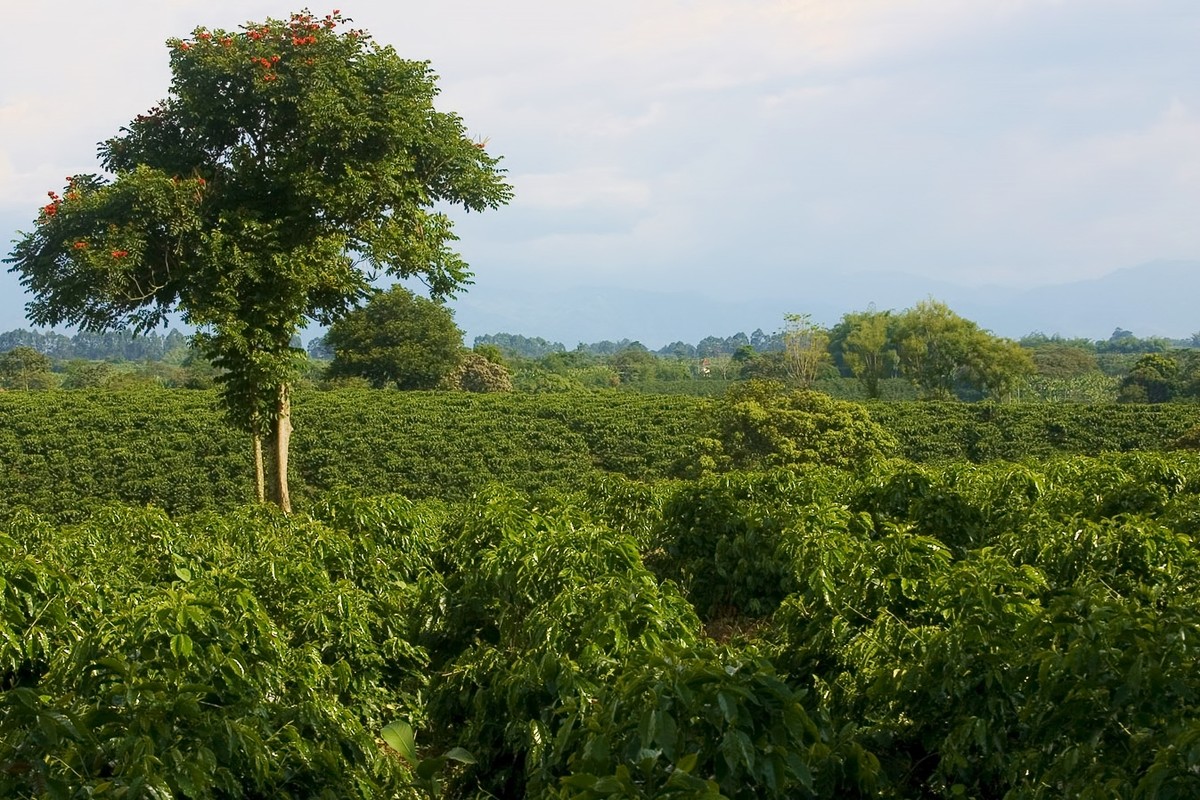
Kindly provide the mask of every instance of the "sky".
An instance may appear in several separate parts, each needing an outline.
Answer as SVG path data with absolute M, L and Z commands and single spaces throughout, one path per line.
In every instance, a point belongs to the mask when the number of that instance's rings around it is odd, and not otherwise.
M 456 112 L 504 163 L 516 197 L 501 211 L 456 217 L 461 251 L 476 273 L 469 309 L 478 325 L 509 318 L 509 332 L 540 335 L 553 332 L 514 329 L 539 314 L 520 303 L 562 292 L 654 292 L 657 296 L 702 297 L 763 307 L 762 299 L 784 295 L 793 303 L 861 273 L 861 297 L 846 298 L 845 312 L 871 303 L 871 274 L 903 273 L 918 298 L 942 284 L 1023 288 L 1095 278 L 1148 261 L 1200 259 L 1200 4 L 1192 0 L 611 0 L 605 3 L 339 0 L 339 10 L 405 57 L 428 60 L 440 78 L 439 108 Z M 67 175 L 98 170 L 95 145 L 167 94 L 167 40 L 201 26 L 228 28 L 299 9 L 259 0 L 61 0 L 8 7 L 0 46 L 0 236 L 10 243 Z M 15 274 L 0 274 L 0 331 L 24 326 L 23 297 Z

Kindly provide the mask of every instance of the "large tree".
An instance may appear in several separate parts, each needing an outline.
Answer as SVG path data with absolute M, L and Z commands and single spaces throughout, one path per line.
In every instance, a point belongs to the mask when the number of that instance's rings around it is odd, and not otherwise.
M 397 285 L 372 297 L 366 305 L 350 312 L 331 326 L 324 341 L 335 353 L 327 374 L 330 378 L 359 377 L 367 379 L 376 388 L 391 386 L 404 390 L 433 389 L 458 365 L 462 357 L 463 333 L 455 324 L 452 312 L 442 305 L 416 295 L 404 287 Z
M 842 363 L 860 382 L 868 398 L 879 398 L 879 381 L 890 373 L 894 368 L 896 360 L 895 346 L 891 336 L 892 316 L 891 311 L 879 311 L 872 307 L 865 311 L 845 313 L 831 333 L 831 350 L 835 350 Z
M 449 296 L 470 280 L 467 266 L 452 248 L 452 224 L 440 209 L 453 204 L 475 212 L 502 205 L 511 195 L 496 158 L 469 137 L 459 116 L 435 110 L 436 80 L 427 62 L 405 60 L 336 13 L 321 19 L 306 12 L 230 30 L 197 28 L 190 38 L 168 40 L 173 79 L 167 98 L 100 146 L 101 163 L 109 176 L 77 175 L 40 212 L 33 231 L 20 239 L 8 260 L 34 298 L 28 305 L 29 318 L 38 325 L 73 324 L 89 331 L 123 327 L 142 333 L 164 323 L 172 310 L 196 327 L 195 345 L 222 370 L 222 394 L 231 421 L 253 434 L 262 496 L 262 437 L 273 438 L 275 500 L 288 510 L 287 457 L 291 428 L 289 387 L 297 373 L 294 337 L 309 319 L 330 324 L 367 295 L 371 272 L 424 279 L 434 297 Z
M 960 387 L 996 398 L 1006 397 L 1022 378 L 1035 372 L 1033 362 L 1028 353 L 1015 342 L 997 337 L 954 312 L 944 303 L 932 299 L 920 302 L 896 316 L 891 328 L 901 372 L 929 399 L 952 399 Z

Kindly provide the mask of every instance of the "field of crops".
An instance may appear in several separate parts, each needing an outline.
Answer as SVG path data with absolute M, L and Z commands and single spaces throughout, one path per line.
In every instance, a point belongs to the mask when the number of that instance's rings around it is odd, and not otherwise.
M 929 407 L 881 418 L 907 451 L 929 430 L 927 463 L 907 459 L 667 480 L 704 428 L 694 400 L 603 394 L 556 398 L 483 398 L 375 393 L 306 396 L 297 403 L 297 458 L 306 500 L 292 517 L 245 504 L 249 455 L 197 395 L 164 393 L 153 403 L 97 394 L 77 398 L 0 396 L 8 424 L 0 438 L 7 486 L 0 557 L 0 797 L 711 798 L 1197 798 L 1200 787 L 1200 454 L 1147 451 L 1088 455 L 1039 451 L 1035 434 L 1061 424 L 1060 451 L 1118 441 L 1115 449 L 1160 448 L 1192 425 L 1186 405 L 1141 417 L 1116 408 L 1073 417 L 1017 417 L 1009 407 Z M 985 460 L 1026 437 L 1022 463 Z M 940 444 L 956 437 L 978 464 Z M 120 496 L 123 478 L 141 494 Z
M 706 413 L 715 401 L 691 397 L 597 392 L 538 395 L 363 391 L 299 393 L 292 457 L 293 491 L 302 505 L 330 489 L 348 486 L 361 495 L 397 493 L 414 498 L 465 500 L 495 481 L 525 491 L 568 489 L 586 479 L 612 473 L 641 480 L 677 477 L 695 460 L 697 437 L 707 434 Z M 223 509 L 254 498 L 249 439 L 224 425 L 213 393 L 183 390 L 0 392 L 0 516 L 18 505 L 65 520 L 77 519 L 97 502 L 152 504 L 173 513 Z M 869 405 L 870 414 L 900 442 L 898 454 L 916 462 L 1018 460 L 1056 455 L 1165 449 L 1200 421 L 1200 406 L 1193 404 L 1081 406 L 1068 404 L 1014 405 L 910 402 Z

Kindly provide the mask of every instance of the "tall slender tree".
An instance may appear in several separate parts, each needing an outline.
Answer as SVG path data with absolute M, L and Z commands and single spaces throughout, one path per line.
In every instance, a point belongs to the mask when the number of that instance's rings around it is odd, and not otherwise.
M 265 436 L 273 441 L 273 498 L 288 511 L 287 456 L 292 427 L 290 386 L 297 373 L 294 336 L 310 319 L 328 325 L 368 295 L 371 272 L 424 279 L 434 297 L 447 297 L 471 281 L 468 267 L 450 245 L 457 239 L 442 208 L 453 204 L 474 212 L 499 207 L 512 196 L 496 157 L 469 137 L 459 116 L 435 110 L 436 82 L 428 62 L 405 60 L 335 11 L 321 19 L 304 10 L 285 19 L 248 23 L 236 31 L 196 28 L 189 38 L 168 40 L 172 81 L 167 98 L 100 145 L 101 164 L 109 175 L 77 175 L 40 210 L 34 229 L 19 240 L 7 261 L 34 298 L 28 305 L 29 318 L 38 325 L 72 324 L 89 331 L 123 327 L 142 333 L 163 324 L 174 310 L 196 328 L 195 345 L 222 370 L 222 396 L 231 421 L 252 434 L 257 453 Z

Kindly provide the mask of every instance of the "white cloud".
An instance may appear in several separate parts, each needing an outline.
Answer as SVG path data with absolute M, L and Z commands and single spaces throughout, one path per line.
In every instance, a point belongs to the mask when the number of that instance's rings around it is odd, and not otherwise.
M 621 176 L 611 169 L 599 168 L 581 168 L 565 173 L 543 174 L 522 174 L 515 177 L 516 203 L 530 208 L 569 209 L 588 207 L 634 209 L 647 207 L 653 193 L 646 182 Z
M 1161 256 L 1200 258 L 1200 228 L 1191 221 L 1200 202 L 1200 93 L 1195 84 L 1200 57 L 1188 32 L 1200 27 L 1200 7 L 1190 0 L 985 0 L 626 0 L 586 5 L 536 0 L 456 0 L 413 6 L 373 0 L 338 0 L 344 11 L 406 57 L 429 59 L 442 78 L 442 106 L 456 112 L 504 158 L 518 194 L 511 208 L 470 229 L 472 258 L 555 268 L 584 262 L 594 272 L 663 285 L 736 267 L 747 283 L 769 285 L 783 264 L 790 274 L 834 265 L 951 275 L 971 264 L 977 273 L 1035 282 L 1099 272 Z M 168 78 L 163 40 L 202 23 L 228 26 L 282 12 L 275 3 L 238 0 L 126 0 L 119 14 L 90 0 L 16 4 L 0 46 L 0 209 L 31 217 L 47 189 L 60 187 L 63 175 L 95 168 L 95 143 L 166 93 Z

